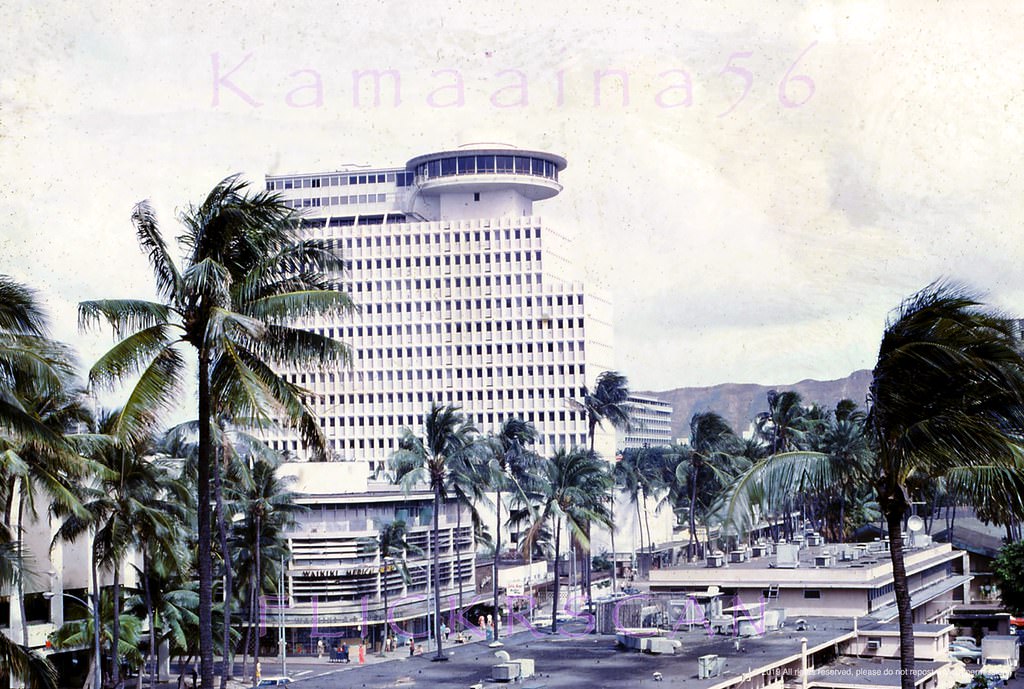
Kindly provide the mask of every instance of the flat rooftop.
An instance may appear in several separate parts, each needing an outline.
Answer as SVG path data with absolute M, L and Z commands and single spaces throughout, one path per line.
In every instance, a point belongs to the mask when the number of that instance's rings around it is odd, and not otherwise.
M 711 567 L 703 560 L 650 571 L 649 582 L 651 588 L 694 589 L 715 585 L 722 587 L 783 585 L 801 585 L 810 581 L 819 587 L 869 587 L 892 577 L 892 567 L 888 549 L 880 542 L 863 544 L 829 544 L 800 547 L 795 566 L 786 566 L 774 554 L 757 557 L 749 557 L 737 562 L 730 561 L 734 557 L 732 553 L 722 553 L 724 564 L 718 567 Z M 931 543 L 923 547 L 908 548 L 904 553 L 908 573 L 963 556 L 961 552 L 953 550 L 949 544 Z
M 733 638 L 722 636 L 709 637 L 703 630 L 666 635 L 680 641 L 682 645 L 675 655 L 652 655 L 618 647 L 614 636 L 585 634 L 583 625 L 575 623 L 562 627 L 554 635 L 537 630 L 522 632 L 502 640 L 512 659 L 534 658 L 537 676 L 511 685 L 524 689 L 532 687 L 601 689 L 653 684 L 653 673 L 660 672 L 665 683 L 658 686 L 673 686 L 673 682 L 703 689 L 728 686 L 742 680 L 745 674 L 800 659 L 802 637 L 808 640 L 808 651 L 831 648 L 834 643 L 853 634 L 852 622 L 831 618 L 807 618 L 813 628 L 798 632 L 788 627 L 759 637 L 742 639 L 738 648 Z M 359 668 L 345 673 L 343 685 L 373 689 L 388 687 L 469 687 L 480 682 L 486 687 L 503 686 L 489 680 L 492 666 L 500 662 L 494 655 L 494 650 L 481 643 L 445 647 L 448 662 L 431 662 L 431 651 L 421 656 Z M 724 659 L 723 671 L 719 677 L 698 680 L 698 658 L 712 653 Z M 338 686 L 338 676 L 333 676 L 330 686 Z M 316 680 L 310 680 L 310 687 L 316 687 Z
M 808 686 L 848 687 L 852 689 L 863 687 L 869 689 L 881 687 L 901 687 L 901 670 L 899 661 L 891 659 L 873 659 L 850 657 L 841 657 L 836 662 L 816 668 L 808 674 Z M 944 667 L 948 663 L 916 660 L 914 670 L 915 684 L 920 684 Z

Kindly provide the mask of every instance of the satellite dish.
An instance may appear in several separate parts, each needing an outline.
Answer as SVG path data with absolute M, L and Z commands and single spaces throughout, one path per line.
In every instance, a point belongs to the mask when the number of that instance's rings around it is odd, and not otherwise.
M 915 515 L 908 518 L 908 527 L 911 532 L 920 532 L 924 527 L 924 521 L 920 516 Z

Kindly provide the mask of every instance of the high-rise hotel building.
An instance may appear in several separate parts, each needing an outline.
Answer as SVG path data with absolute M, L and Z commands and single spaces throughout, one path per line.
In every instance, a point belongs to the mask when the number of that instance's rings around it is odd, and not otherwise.
M 337 322 L 309 322 L 304 325 L 351 345 L 352 366 L 335 372 L 286 371 L 289 379 L 315 393 L 314 405 L 334 459 L 366 461 L 380 469 L 395 449 L 403 426 L 418 431 L 432 403 L 457 405 L 483 433 L 495 430 L 513 414 L 535 424 L 541 435 L 537 450 L 543 454 L 587 442 L 587 420 L 570 405 L 612 362 L 610 304 L 575 280 L 568 238 L 534 214 L 534 203 L 555 196 L 563 189 L 558 179 L 567 162 L 555 154 L 488 144 L 416 156 L 402 167 L 266 176 L 266 186 L 302 212 L 309 234 L 330 239 L 351 265 L 338 284 L 358 304 L 358 313 Z M 272 439 L 273 446 L 302 455 L 296 437 L 283 434 Z M 614 435 L 598 438 L 598 449 L 610 458 L 614 450 Z

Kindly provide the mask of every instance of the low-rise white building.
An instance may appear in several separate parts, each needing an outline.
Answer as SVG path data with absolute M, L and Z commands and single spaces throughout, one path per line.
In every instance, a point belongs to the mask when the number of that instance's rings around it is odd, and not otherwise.
M 279 468 L 279 474 L 296 478 L 290 489 L 297 494 L 296 502 L 307 508 L 287 535 L 292 559 L 286 564 L 288 600 L 280 602 L 284 611 L 268 610 L 268 621 L 280 614 L 286 628 L 290 650 L 315 647 L 318 640 L 365 639 L 376 645 L 384 638 L 385 630 L 396 636 L 423 634 L 427 628 L 426 616 L 433 603 L 432 552 L 433 494 L 425 489 L 406 494 L 397 486 L 371 480 L 367 462 L 335 462 L 331 463 L 288 463 Z M 469 509 L 450 500 L 443 504 L 439 527 L 442 615 L 458 611 L 460 590 L 465 608 L 472 603 L 475 595 L 474 572 L 476 549 Z M 398 520 L 405 522 L 410 551 L 383 563 L 374 544 L 383 526 Z
M 747 606 L 756 606 L 762 603 L 785 610 L 787 617 L 814 615 L 849 618 L 858 617 L 887 623 L 897 617 L 893 584 L 893 571 L 887 547 L 882 541 L 869 544 L 825 545 L 808 546 L 791 544 L 758 546 L 709 556 L 705 561 L 650 571 L 651 591 L 668 591 L 676 593 L 706 592 L 710 586 L 726 597 L 734 597 Z M 906 548 L 905 559 L 915 623 L 946 623 L 953 608 L 964 601 L 972 579 L 967 554 L 946 544 L 929 543 Z

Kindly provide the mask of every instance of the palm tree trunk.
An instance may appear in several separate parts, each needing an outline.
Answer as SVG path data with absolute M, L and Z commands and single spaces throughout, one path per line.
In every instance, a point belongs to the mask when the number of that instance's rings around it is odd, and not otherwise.
M 91 567 L 93 590 L 93 616 L 94 638 L 94 659 L 95 667 L 94 686 L 98 689 L 102 683 L 101 625 L 100 606 L 100 595 L 98 575 L 95 551 L 95 539 L 94 541 L 91 562 Z
M 499 617 L 498 613 L 499 597 L 498 583 L 499 563 L 501 549 L 501 491 L 500 488 L 496 491 L 496 520 L 495 543 L 493 570 L 493 605 L 494 611 L 493 638 L 496 642 L 499 637 Z M 460 611 L 462 609 L 460 601 Z
M 254 605 L 258 608 L 262 592 L 261 551 L 261 516 L 258 510 L 255 516 L 256 535 L 255 552 L 255 570 L 253 600 Z M 256 629 L 254 644 L 253 665 L 254 669 L 259 667 L 260 659 L 260 651 L 261 635 L 258 631 L 258 626 Z M 254 617 L 253 624 L 257 623 L 255 619 L 258 615 Z
M 433 558 L 434 566 L 434 581 L 435 585 L 433 593 L 434 599 L 434 630 L 437 651 L 434 658 L 441 660 L 445 658 L 442 651 L 441 620 L 440 578 L 439 555 L 439 515 L 441 503 L 440 494 L 440 485 L 434 489 L 434 503 L 433 526 L 434 550 Z
M 640 538 L 640 547 L 639 549 L 641 553 L 645 551 L 645 544 L 643 528 L 639 494 L 638 493 L 635 497 L 634 503 L 636 511 L 637 524 L 637 528 Z
M 456 532 L 452 540 L 452 547 L 454 558 L 452 570 L 457 579 L 458 587 L 458 608 L 460 611 L 464 610 L 463 593 L 463 579 L 461 575 L 460 568 L 461 560 L 458 543 L 461 533 L 462 508 L 462 503 L 457 503 L 457 525 Z
M 24 577 L 27 573 L 24 563 L 24 538 L 23 525 L 24 503 L 25 495 L 23 490 L 18 499 L 17 523 L 16 532 L 18 540 L 17 545 L 19 575 L 17 579 L 17 595 L 20 614 L 23 640 L 22 643 L 27 649 L 29 646 L 29 637 L 28 622 L 26 615 L 24 589 Z
M 901 528 L 902 524 L 902 510 L 898 511 L 891 509 L 885 515 L 887 521 L 894 581 L 894 591 L 897 605 L 900 641 L 901 689 L 914 689 L 915 683 L 914 667 L 915 659 L 913 624 L 913 616 L 904 558 Z
M 614 484 L 611 489 L 610 512 L 611 524 L 610 529 L 611 551 L 611 581 L 612 585 L 611 589 L 612 593 L 617 592 L 617 564 L 615 540 L 615 534 L 616 528 L 614 516 L 615 499 L 616 499 Z
M 560 581 L 560 563 L 561 519 L 557 518 L 555 528 L 555 543 L 554 554 L 555 570 L 552 609 L 552 622 L 551 626 L 553 634 L 557 633 L 557 615 L 559 607 Z
M 695 555 L 696 545 L 696 501 L 697 487 L 696 483 L 697 471 L 696 467 L 691 467 L 690 492 L 689 526 L 690 532 L 690 541 L 688 545 L 688 558 L 692 560 Z
M 844 496 L 840 501 L 840 508 L 838 530 L 838 539 L 839 543 L 845 543 L 845 513 L 846 501 Z
M 217 521 L 221 549 L 224 566 L 224 592 L 223 601 L 224 615 L 222 649 L 222 668 L 220 684 L 220 689 L 226 689 L 227 683 L 232 675 L 232 670 L 230 636 L 232 625 L 232 617 L 231 604 L 232 600 L 233 574 L 227 531 L 223 500 L 223 468 L 222 461 L 217 460 L 214 466 L 214 486 Z M 226 458 L 226 453 L 222 453 L 221 459 Z
M 143 591 L 149 628 L 149 642 L 146 663 L 151 669 L 150 678 L 150 689 L 155 689 L 157 680 L 159 659 L 157 654 L 155 663 L 154 656 L 156 651 L 155 616 L 149 578 L 149 561 L 148 552 L 144 549 L 142 555 L 142 562 L 143 568 L 142 575 Z
M 120 564 L 116 555 L 114 557 L 112 592 L 113 602 L 111 656 L 112 663 L 111 674 L 113 686 L 117 689 L 120 685 L 120 665 L 119 652 L 120 630 Z
M 641 496 L 644 506 L 643 513 L 647 531 L 647 539 L 649 552 L 653 554 L 653 538 L 651 534 L 649 519 L 649 514 L 647 506 L 646 490 L 641 490 Z
M 251 584 L 251 572 L 250 575 L 250 585 L 248 588 L 248 602 L 245 621 L 245 638 L 242 648 L 243 652 L 241 673 L 244 680 L 247 676 L 247 666 L 252 629 L 253 601 L 253 587 Z
M 212 414 L 210 380 L 210 355 L 205 346 L 199 348 L 199 372 L 198 416 L 199 428 L 197 490 L 197 524 L 199 591 L 199 646 L 201 683 L 202 689 L 214 689 L 212 610 L 212 565 L 210 507 L 211 432 Z

